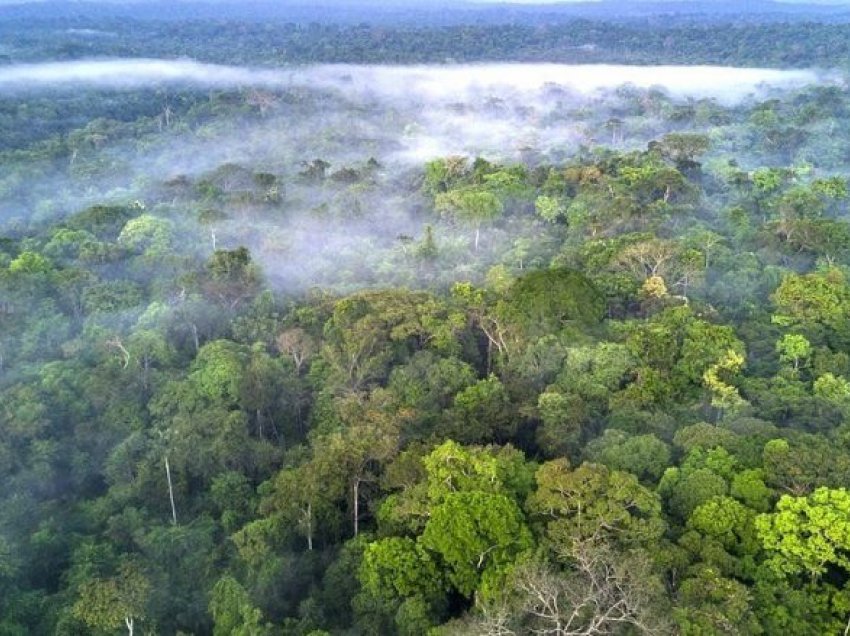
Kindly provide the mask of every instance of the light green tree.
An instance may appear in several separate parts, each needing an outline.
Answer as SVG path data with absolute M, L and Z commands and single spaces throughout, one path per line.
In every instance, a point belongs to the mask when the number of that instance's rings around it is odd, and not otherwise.
M 384 597 L 391 601 L 417 596 L 427 599 L 432 599 L 443 594 L 446 586 L 436 562 L 428 552 L 417 542 L 407 537 L 389 537 L 368 544 L 365 549 L 359 575 L 362 584 L 369 593 L 376 597 Z
M 822 487 L 805 497 L 783 496 L 778 502 L 774 513 L 759 515 L 756 519 L 756 527 L 764 548 L 772 554 L 768 562 L 775 571 L 786 574 L 808 574 L 813 581 L 826 572 L 828 565 L 837 566 L 850 573 L 850 493 L 844 488 L 835 489 Z
M 435 208 L 441 214 L 456 218 L 461 222 L 472 226 L 475 230 L 474 247 L 475 251 L 479 250 L 480 231 L 482 224 L 493 221 L 502 214 L 504 207 L 498 196 L 487 190 L 471 189 L 473 190 L 451 190 L 437 195 L 435 199 Z
M 573 541 L 595 538 L 604 539 L 614 545 L 632 547 L 657 541 L 664 531 L 666 525 L 661 517 L 661 502 L 657 495 L 639 484 L 636 476 L 599 465 L 586 463 L 573 470 L 565 458 L 544 463 L 536 473 L 538 488 L 529 498 L 527 505 L 534 517 L 546 522 L 546 534 L 553 550 L 560 555 L 567 554 Z
M 737 373 L 743 368 L 745 361 L 744 356 L 732 349 L 728 349 L 719 359 L 716 363 L 710 366 L 703 375 L 703 382 L 711 395 L 711 405 L 723 412 L 738 408 L 747 403 L 741 396 L 737 388 L 724 379 L 723 375 L 733 375 Z
M 798 334 L 785 334 L 776 344 L 776 350 L 779 355 L 782 362 L 790 363 L 795 373 L 803 366 L 812 353 L 812 347 L 810 342 L 805 336 Z
M 477 491 L 449 493 L 441 504 L 432 509 L 431 516 L 420 539 L 424 547 L 438 554 L 447 567 L 449 580 L 460 593 L 468 597 L 478 590 L 485 594 L 494 592 L 499 582 L 518 555 L 533 548 L 533 539 L 517 503 L 504 495 Z
M 90 580 L 82 585 L 79 598 L 72 608 L 72 614 L 94 629 L 111 630 L 125 626 L 129 636 L 133 636 L 136 622 L 145 618 L 147 601 L 150 591 L 150 583 L 138 566 L 126 561 L 121 566 L 117 575 L 111 578 Z
M 566 210 L 561 202 L 557 197 L 542 195 L 535 200 L 535 209 L 537 214 L 546 221 L 553 224 L 558 222 L 565 218 L 566 214 Z
M 253 606 L 247 593 L 240 583 L 231 576 L 227 575 L 218 580 L 212 590 L 209 609 L 214 621 L 213 636 L 262 636 L 269 633 L 269 628 L 261 624 L 262 618 L 262 612 Z

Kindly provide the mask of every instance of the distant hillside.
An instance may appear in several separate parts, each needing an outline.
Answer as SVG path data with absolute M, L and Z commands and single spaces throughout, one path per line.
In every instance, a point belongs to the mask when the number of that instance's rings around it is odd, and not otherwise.
M 518 24 L 531 25 L 554 24 L 579 19 L 599 19 L 631 22 L 635 21 L 652 22 L 661 18 L 667 23 L 745 22 L 749 23 L 795 21 L 850 22 L 850 7 L 839 5 L 784 3 L 757 0 L 745 3 L 725 0 L 714 2 L 618 2 L 614 1 L 553 4 L 500 4 L 429 2 L 417 1 L 401 3 L 366 0 L 282 3 L 270 2 L 154 2 L 36 2 L 0 5 L 0 19 L 50 19 L 123 17 L 144 20 L 170 20 L 207 19 L 333 23 L 410 24 L 425 26 L 468 24 Z

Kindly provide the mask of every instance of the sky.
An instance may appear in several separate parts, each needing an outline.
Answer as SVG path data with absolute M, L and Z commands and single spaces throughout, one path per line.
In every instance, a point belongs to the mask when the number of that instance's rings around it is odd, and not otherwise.
M 430 7 L 443 12 L 448 7 L 502 5 L 545 6 L 589 4 L 605 4 L 611 6 L 635 6 L 653 4 L 675 3 L 679 5 L 696 4 L 705 5 L 714 3 L 721 4 L 728 10 L 735 0 L 248 0 L 257 4 L 275 5 L 279 7 L 294 6 L 339 7 L 365 7 L 379 5 L 385 8 L 413 8 L 420 9 Z M 850 6 L 850 0 L 753 0 L 753 5 L 761 5 L 765 2 L 772 2 L 789 5 L 803 5 L 840 8 Z M 166 0 L 67 0 L 67 5 L 106 4 L 114 5 L 127 4 L 142 5 L 156 3 L 161 4 Z M 170 0 L 174 4 L 232 5 L 249 4 L 240 0 Z M 0 0 L 0 6 L 41 4 L 47 2 L 56 3 L 57 0 Z M 738 0 L 742 8 L 741 13 L 747 13 L 746 8 L 750 0 Z
M 481 4 L 514 4 L 537 5 L 572 4 L 594 2 L 600 2 L 604 0 L 462 0 L 462 3 Z M 359 0 L 323 0 L 315 3 L 325 6 L 340 4 L 350 5 L 355 4 L 372 4 L 397 5 L 401 7 L 412 4 L 425 4 L 424 0 Z M 850 0 L 772 0 L 779 3 L 798 4 L 840 5 L 850 6 Z M 610 2 L 616 1 L 623 4 L 639 4 L 665 2 L 699 2 L 704 4 L 723 0 L 606 0 Z M 99 2 L 116 4 L 125 3 L 138 3 L 151 2 L 160 0 L 71 0 L 72 2 L 93 3 Z M 198 2 L 206 4 L 236 4 L 238 0 L 175 0 L 184 3 Z M 258 0 L 256 1 L 280 4 L 295 4 L 299 5 L 310 4 L 309 0 Z M 28 4 L 48 1 L 46 0 L 0 0 L 0 5 Z

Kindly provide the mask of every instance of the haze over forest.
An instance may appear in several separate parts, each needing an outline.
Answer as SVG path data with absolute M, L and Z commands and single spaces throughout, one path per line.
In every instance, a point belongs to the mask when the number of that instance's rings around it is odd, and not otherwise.
M 0 479 L 0 635 L 206 634 L 256 636 L 537 634 L 846 635 L 850 610 L 850 12 L 846 3 L 607 2 L 585 3 L 165 3 L 0 2 Z

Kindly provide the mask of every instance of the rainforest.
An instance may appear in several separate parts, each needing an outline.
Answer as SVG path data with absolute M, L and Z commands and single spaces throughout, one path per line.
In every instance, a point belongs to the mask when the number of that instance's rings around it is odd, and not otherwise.
M 355 3 L 287 9 L 274 4 L 36 3 L 0 7 L 0 636 L 145 634 L 237 636 L 669 635 L 839 635 L 850 631 L 850 199 L 850 7 L 756 3 L 748 10 L 700 2 L 532 5 Z

